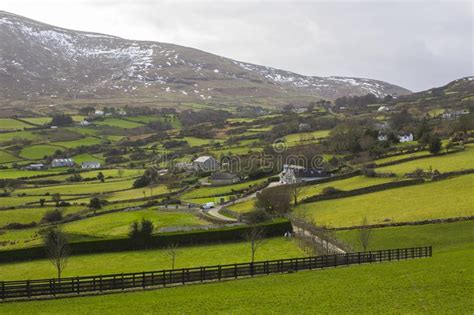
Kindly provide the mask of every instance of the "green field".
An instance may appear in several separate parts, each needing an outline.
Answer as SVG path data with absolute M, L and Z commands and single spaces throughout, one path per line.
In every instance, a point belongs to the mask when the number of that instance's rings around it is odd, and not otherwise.
M 441 172 L 446 172 L 474 168 L 474 145 L 468 145 L 464 151 L 447 155 L 435 156 L 394 165 L 375 169 L 380 172 L 392 172 L 401 175 L 410 172 L 412 172 L 418 168 L 426 170 L 431 167 L 434 171 L 436 169 Z
M 232 205 L 225 207 L 235 212 L 242 213 L 246 213 L 252 211 L 253 209 L 254 211 L 256 198 L 253 198 L 246 201 L 236 203 Z
M 15 194 L 39 195 L 44 195 L 48 193 L 51 195 L 57 193 L 66 195 L 70 194 L 74 195 L 89 194 L 95 194 L 127 189 L 131 188 L 134 180 L 132 179 L 127 180 L 115 181 L 110 182 L 106 181 L 103 183 L 93 183 L 85 182 L 74 184 L 67 184 L 52 186 L 35 188 L 19 189 L 15 191 Z M 97 175 L 99 171 L 95 171 Z M 92 177 L 94 172 L 91 172 Z
M 102 121 L 94 121 L 94 124 L 101 126 L 101 125 L 105 125 L 126 129 L 130 129 L 139 127 L 143 126 L 143 124 L 136 122 L 121 119 L 117 118 L 106 118 Z
M 473 192 L 474 182 L 474 175 L 464 175 L 457 177 L 432 183 L 392 189 L 352 197 L 302 204 L 296 207 L 295 212 L 306 213 L 315 219 L 318 224 L 326 224 L 337 227 L 359 225 L 365 216 L 370 223 L 413 221 L 436 218 L 443 218 L 474 215 L 474 196 Z
M 164 249 L 140 251 L 71 256 L 63 276 L 73 276 L 130 272 L 150 271 L 171 268 L 170 261 L 166 254 Z M 180 248 L 178 253 L 175 267 L 179 268 L 206 265 L 228 264 L 238 262 L 247 262 L 250 258 L 250 248 L 247 242 L 238 242 L 186 247 Z M 2 280 L 53 277 L 56 273 L 48 260 L 36 260 L 34 261 L 0 265 L 2 272 Z M 262 260 L 288 257 L 300 257 L 302 253 L 294 242 L 279 238 L 267 239 L 265 244 L 256 252 L 256 259 Z
M 94 161 L 95 162 L 99 162 L 102 164 L 104 163 L 104 159 L 103 158 L 99 158 L 88 153 L 83 153 L 83 154 L 72 156 L 73 160 L 78 164 L 80 164 L 83 162 L 90 162 Z
M 34 145 L 26 147 L 25 148 L 21 150 L 20 155 L 26 159 L 35 160 L 43 159 L 44 156 L 48 156 L 52 155 L 58 150 L 64 150 L 64 148 L 57 146 L 44 144 L 40 144 L 38 145 Z
M 288 146 L 291 146 L 316 142 L 317 139 L 326 138 L 329 134 L 330 130 L 320 130 L 311 132 L 306 132 L 291 134 L 289 135 L 284 137 L 284 139 Z
M 62 172 L 62 170 L 47 170 L 35 171 L 11 169 L 7 169 L 3 170 L 0 170 L 0 179 L 11 179 L 24 177 L 28 177 L 42 175 L 54 175 L 58 173 Z
M 427 151 L 418 151 L 414 153 L 400 155 L 382 158 L 374 161 L 376 164 L 380 164 L 389 162 L 396 161 L 407 158 L 411 158 L 411 157 L 428 155 L 431 154 Z
M 70 141 L 54 142 L 51 144 L 62 146 L 66 148 L 75 148 L 81 146 L 87 146 L 96 145 L 101 143 L 104 142 L 100 139 L 92 137 L 87 137 L 77 140 Z
M 317 271 L 306 271 L 290 274 L 268 276 L 201 285 L 191 285 L 161 290 L 44 301 L 8 303 L 0 306 L 0 311 L 5 314 L 42 312 L 49 313 L 104 314 L 124 314 L 132 312 L 151 313 L 161 310 L 171 313 L 267 314 L 281 313 L 302 314 L 340 313 L 345 314 L 465 314 L 474 308 L 472 293 L 474 286 L 472 267 L 474 248 L 472 233 L 474 226 L 472 222 L 467 222 L 424 226 L 384 229 L 376 233 L 389 243 L 383 247 L 402 246 L 433 245 L 433 258 L 376 264 L 370 264 Z M 38 269 L 43 269 L 41 264 L 26 263 L 5 267 L 7 276 L 28 269 L 25 265 L 31 266 L 26 274 L 36 274 Z M 83 260 L 84 269 L 91 265 L 97 268 L 93 260 Z M 120 259 L 110 259 L 112 264 Z
M 41 138 L 40 135 L 34 133 L 29 131 L 18 131 L 16 132 L 0 133 L 0 143 L 10 141 L 14 139 L 20 139 L 35 140 Z
M 26 121 L 35 125 L 41 126 L 51 122 L 52 120 L 52 118 L 50 117 L 37 117 L 33 118 L 22 118 L 22 120 Z
M 248 188 L 252 186 L 260 184 L 266 181 L 266 179 L 258 179 L 260 180 L 249 181 L 231 185 L 215 187 L 205 186 L 199 188 L 186 193 L 181 196 L 181 200 L 188 200 L 198 198 L 214 196 L 221 195 L 225 195 L 232 194 L 233 190 L 240 190 Z
M 160 228 L 174 226 L 198 226 L 208 224 L 192 214 L 184 213 L 159 211 L 155 209 L 142 210 L 125 212 L 118 212 L 89 218 L 64 224 L 62 229 L 67 233 L 91 236 L 101 238 L 105 238 L 113 236 L 126 236 L 133 221 L 139 221 L 144 218 L 152 221 L 155 227 L 155 231 L 158 232 Z
M 0 118 L 0 130 L 11 130 L 27 128 L 32 126 L 23 122 L 14 119 L 6 118 Z
M 346 191 L 386 183 L 396 181 L 396 179 L 390 178 L 372 178 L 364 176 L 356 176 L 351 178 L 320 184 L 311 185 L 302 187 L 299 196 L 298 196 L 300 200 L 311 196 L 317 195 L 322 193 L 323 189 L 331 187 Z
M 48 207 L 37 207 L 33 208 L 25 208 L 10 210 L 4 210 L 0 211 L 0 228 L 10 223 L 20 223 L 24 224 L 34 222 L 39 223 L 46 212 L 55 209 Z M 80 210 L 84 209 L 84 207 L 76 206 L 70 206 L 62 209 L 64 216 L 70 213 L 74 213 Z
M 207 139 L 198 138 L 194 137 L 184 137 L 182 140 L 183 140 L 187 142 L 189 146 L 196 146 L 207 145 L 213 142 L 222 142 L 221 140 Z M 177 140 L 181 140 L 181 139 L 179 139 Z
M 8 152 L 0 150 L 0 164 L 8 163 L 17 161 L 21 161 L 22 159 Z

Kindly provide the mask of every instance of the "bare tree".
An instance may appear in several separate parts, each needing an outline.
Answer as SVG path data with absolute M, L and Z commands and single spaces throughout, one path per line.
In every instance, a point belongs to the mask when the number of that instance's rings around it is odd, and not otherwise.
M 179 244 L 175 243 L 171 244 L 167 247 L 166 253 L 171 259 L 171 269 L 175 269 L 176 256 L 177 258 Z
M 303 188 L 303 184 L 301 183 L 295 183 L 290 186 L 290 191 L 291 195 L 293 198 L 294 205 L 297 205 L 298 203 L 299 197 Z
M 362 221 L 361 227 L 359 228 L 358 233 L 358 240 L 364 252 L 366 252 L 368 248 L 371 237 L 372 229 L 369 225 L 366 217 L 364 217 Z
M 44 245 L 46 249 L 49 260 L 53 264 L 57 271 L 57 274 L 59 281 L 61 278 L 62 271 L 66 268 L 69 256 L 69 246 L 66 234 L 60 230 L 56 229 L 50 229 L 44 236 Z
M 256 225 L 251 225 L 248 229 L 244 234 L 246 240 L 249 242 L 251 251 L 251 262 L 253 263 L 255 260 L 255 255 L 257 251 L 265 242 L 264 235 L 265 237 L 265 230 L 263 227 Z

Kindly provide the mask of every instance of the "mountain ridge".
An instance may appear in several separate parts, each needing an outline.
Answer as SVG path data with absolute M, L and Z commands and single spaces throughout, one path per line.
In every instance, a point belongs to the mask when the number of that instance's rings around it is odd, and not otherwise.
M 0 97 L 6 101 L 57 98 L 68 100 L 83 98 L 90 99 L 113 98 L 155 98 L 172 101 L 223 101 L 261 104 L 270 103 L 274 105 L 303 102 L 316 99 L 333 99 L 346 95 L 360 95 L 372 93 L 378 96 L 410 94 L 409 90 L 382 81 L 363 78 L 333 76 L 329 77 L 307 76 L 292 72 L 235 60 L 192 48 L 168 43 L 132 40 L 105 34 L 79 31 L 53 26 L 0 10 Z

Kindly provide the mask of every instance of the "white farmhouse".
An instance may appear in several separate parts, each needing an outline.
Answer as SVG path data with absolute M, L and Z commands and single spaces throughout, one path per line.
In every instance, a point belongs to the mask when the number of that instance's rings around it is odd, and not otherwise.
M 398 138 L 400 143 L 409 142 L 414 140 L 414 138 L 412 133 L 407 133 L 409 134 L 403 134 L 398 136 Z
M 193 166 L 197 169 L 195 170 L 206 172 L 210 172 L 218 170 L 219 166 L 219 162 L 216 159 L 211 156 L 202 156 L 200 157 L 199 157 L 193 161 Z
M 81 168 L 84 169 L 97 169 L 101 167 L 101 163 L 96 161 L 92 161 L 90 162 L 82 162 L 81 164 Z

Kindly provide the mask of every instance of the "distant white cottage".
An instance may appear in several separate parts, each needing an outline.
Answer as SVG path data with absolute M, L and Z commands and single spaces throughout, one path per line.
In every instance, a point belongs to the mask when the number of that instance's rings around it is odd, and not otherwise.
M 81 168 L 84 169 L 97 169 L 101 167 L 101 163 L 100 162 L 92 161 L 90 162 L 82 162 L 81 164 Z
M 387 112 L 391 110 L 387 107 L 388 106 L 383 105 L 378 108 L 378 112 Z
M 104 111 L 100 110 L 95 110 L 95 111 L 94 115 L 99 116 L 103 116 L 104 115 Z
M 80 126 L 89 126 L 91 123 L 89 121 L 85 120 L 84 120 L 80 122 Z
M 56 167 L 73 167 L 75 164 L 74 160 L 69 158 L 65 159 L 54 159 L 51 163 L 51 167 L 55 168 Z
M 408 134 L 399 135 L 398 138 L 400 143 L 409 142 L 414 140 L 413 134 L 412 133 L 408 133 Z
M 198 171 L 209 172 L 215 171 L 219 169 L 219 163 L 216 159 L 211 156 L 202 156 L 200 157 L 199 157 L 193 161 L 193 165 Z

